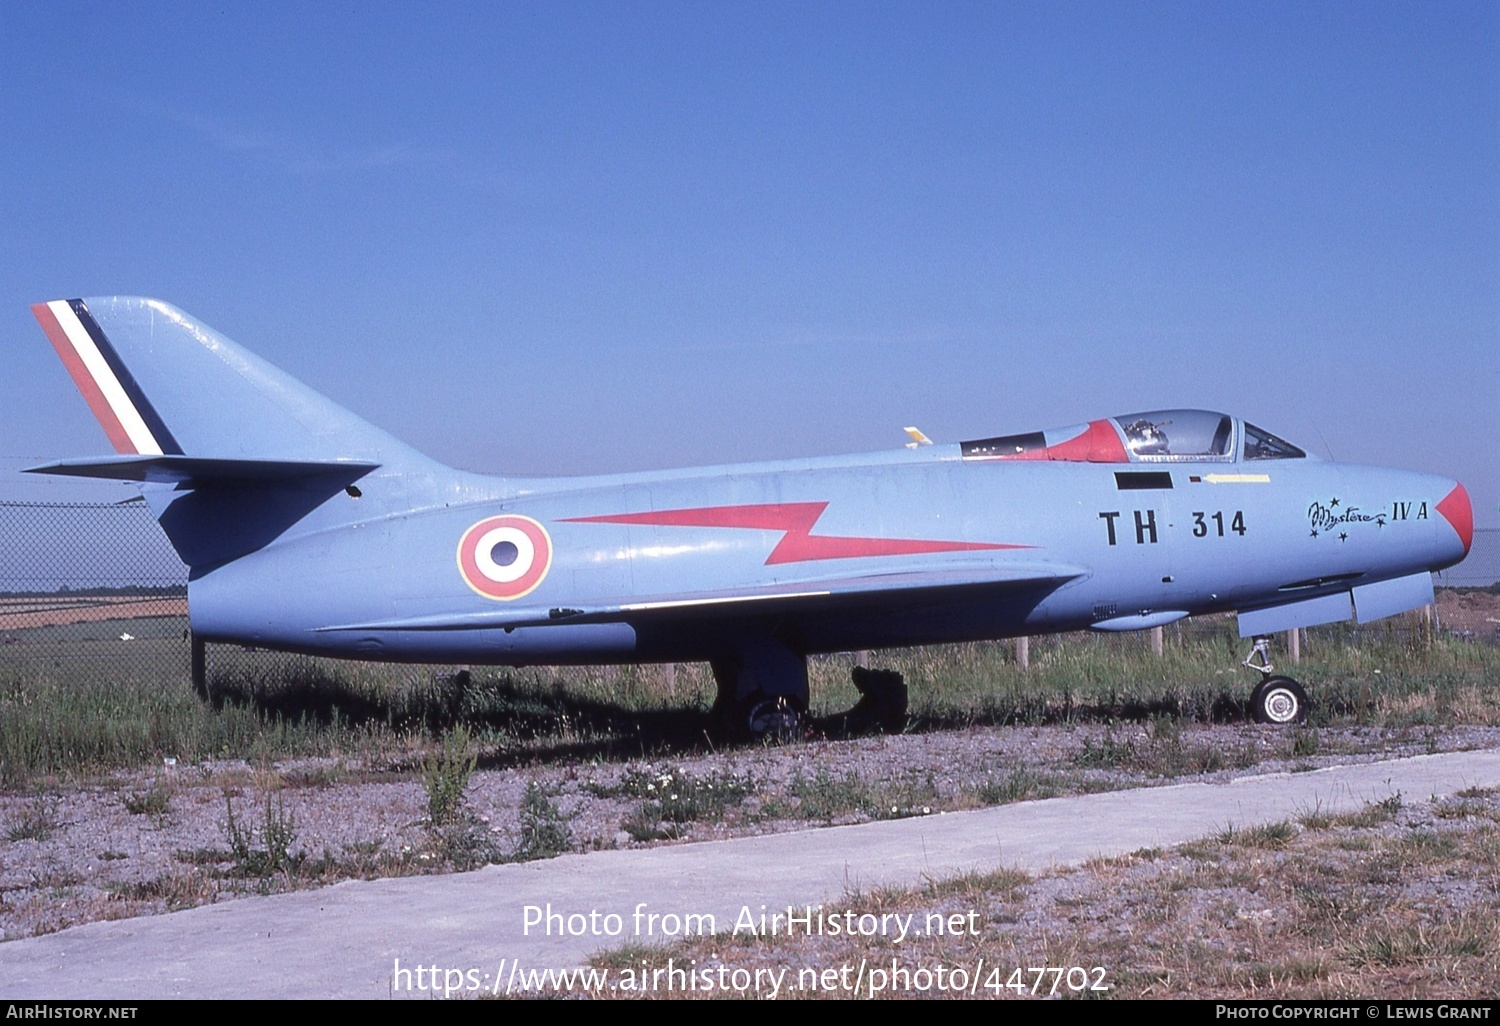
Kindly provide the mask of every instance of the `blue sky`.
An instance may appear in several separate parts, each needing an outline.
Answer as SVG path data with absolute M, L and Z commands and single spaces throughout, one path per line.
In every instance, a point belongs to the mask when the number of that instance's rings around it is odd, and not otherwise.
M 106 442 L 28 313 L 31 302 L 80 295 L 143 293 L 173 302 L 437 459 L 477 471 L 570 474 L 880 449 L 902 445 L 905 423 L 944 441 L 1039 428 L 1152 407 L 1199 406 L 1236 412 L 1325 456 L 1449 473 L 1469 484 L 1480 525 L 1500 527 L 1500 8 L 1491 3 L 481 4 L 86 4 L 0 3 L 0 125 L 8 142 L 0 169 L 0 484 L 9 498 L 73 497 L 80 486 L 17 479 L 26 461 L 107 451 Z

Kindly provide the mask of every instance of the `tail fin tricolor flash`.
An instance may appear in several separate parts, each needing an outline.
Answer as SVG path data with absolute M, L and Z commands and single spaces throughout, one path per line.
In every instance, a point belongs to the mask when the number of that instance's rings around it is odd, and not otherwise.
M 420 494 L 442 467 L 178 309 L 160 301 L 133 297 L 56 300 L 35 305 L 32 310 L 118 455 L 59 461 L 29 470 L 41 473 L 139 482 L 151 486 L 145 495 L 183 560 L 194 567 L 221 562 L 265 545 L 300 523 L 311 529 L 420 505 Z M 346 488 L 351 496 L 372 492 L 359 506 L 324 505 Z M 387 486 L 354 490 L 352 483 L 380 471 Z
M 435 465 L 404 444 L 169 304 L 135 296 L 52 301 L 35 305 L 32 310 L 117 452 L 126 456 L 189 456 L 213 460 L 358 461 L 428 470 Z
M 179 454 L 183 451 L 81 299 L 34 304 L 31 310 L 118 453 L 148 455 Z

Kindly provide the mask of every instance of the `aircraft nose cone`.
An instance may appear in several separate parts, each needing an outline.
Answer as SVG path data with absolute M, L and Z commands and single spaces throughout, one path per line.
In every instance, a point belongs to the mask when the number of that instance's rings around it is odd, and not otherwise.
M 1452 561 L 1456 563 L 1467 555 L 1471 548 L 1473 532 L 1473 516 L 1471 500 L 1464 486 L 1460 483 L 1454 481 L 1454 486 L 1435 508 L 1452 527 L 1462 545 L 1462 553 L 1456 555 Z

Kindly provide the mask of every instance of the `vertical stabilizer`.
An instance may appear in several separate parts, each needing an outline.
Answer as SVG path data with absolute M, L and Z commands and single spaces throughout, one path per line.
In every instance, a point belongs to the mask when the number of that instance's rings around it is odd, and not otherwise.
M 116 456 L 59 461 L 32 471 L 138 482 L 180 556 L 198 573 L 256 551 L 292 533 L 370 519 L 435 503 L 454 488 L 458 476 L 165 302 L 141 298 L 115 297 L 38 303 L 32 310 L 116 451 Z
M 129 296 L 54 301 L 35 305 L 32 310 L 116 451 L 121 454 L 194 456 L 207 458 L 304 461 L 359 460 L 405 469 L 436 466 L 414 450 L 172 306 L 156 300 Z

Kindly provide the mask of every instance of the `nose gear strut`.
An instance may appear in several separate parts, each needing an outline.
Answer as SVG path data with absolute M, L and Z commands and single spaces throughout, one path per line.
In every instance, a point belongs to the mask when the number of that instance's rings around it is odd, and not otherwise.
M 1269 675 L 1275 670 L 1269 655 L 1270 635 L 1256 635 L 1253 639 L 1253 648 L 1247 657 L 1243 660 L 1242 665 L 1260 672 L 1264 675 Z

